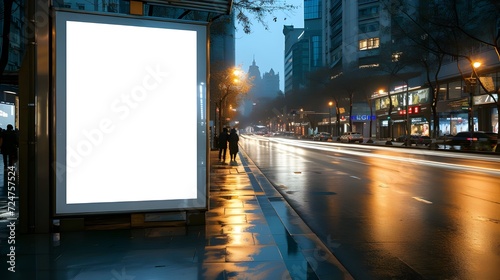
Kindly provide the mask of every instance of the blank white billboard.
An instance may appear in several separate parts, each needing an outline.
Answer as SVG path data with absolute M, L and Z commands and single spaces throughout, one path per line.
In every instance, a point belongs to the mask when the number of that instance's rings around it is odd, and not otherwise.
M 107 16 L 66 12 L 56 12 L 55 39 L 55 159 L 53 163 L 56 193 L 56 214 L 68 214 L 151 211 L 206 208 L 206 104 L 206 25 L 149 20 L 130 17 Z

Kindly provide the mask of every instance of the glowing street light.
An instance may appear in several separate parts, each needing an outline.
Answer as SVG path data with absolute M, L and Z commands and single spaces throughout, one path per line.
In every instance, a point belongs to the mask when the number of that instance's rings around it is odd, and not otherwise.
M 331 101 L 328 103 L 329 107 L 329 131 L 331 134 L 332 136 L 333 134 L 333 133 L 331 125 L 331 109 L 333 105 L 333 102 Z
M 471 64 L 472 68 L 471 76 L 469 79 L 465 79 L 468 84 L 469 95 L 468 118 L 468 130 L 471 132 L 475 131 L 474 130 L 474 124 L 473 103 L 473 95 L 476 88 L 477 81 L 477 69 L 481 66 L 481 62 L 477 61 L 476 61 Z M 475 75 L 476 77 L 472 77 Z
M 225 99 L 232 93 L 231 89 L 232 87 L 240 85 L 241 82 L 240 77 L 241 76 L 243 72 L 238 68 L 235 68 L 231 69 L 227 69 L 230 71 L 226 72 L 226 73 L 222 79 L 221 83 L 219 86 L 224 90 L 224 94 L 220 96 L 219 101 L 218 112 L 219 122 L 218 127 L 219 125 L 219 131 L 221 131 L 222 127 L 222 123 L 225 116 L 225 112 L 223 103 L 225 103 Z

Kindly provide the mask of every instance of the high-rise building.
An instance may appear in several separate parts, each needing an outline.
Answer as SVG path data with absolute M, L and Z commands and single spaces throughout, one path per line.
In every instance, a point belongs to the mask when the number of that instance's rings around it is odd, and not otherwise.
M 292 26 L 284 26 L 283 33 L 285 36 L 285 94 L 304 88 L 308 86 L 307 73 L 313 72 L 319 69 L 323 66 L 322 21 L 322 14 L 323 8 L 321 0 L 304 0 L 304 28 L 295 28 Z
M 286 94 L 305 86 L 306 81 L 305 74 L 308 68 L 309 48 L 306 40 L 301 40 L 304 32 L 304 28 L 296 28 L 293 25 L 289 26 L 284 26 L 283 33 L 285 35 L 284 66 L 285 75 L 284 90 Z
M 271 68 L 269 72 L 265 72 L 262 77 L 262 95 L 260 96 L 267 98 L 275 98 L 278 94 L 280 92 L 279 87 L 279 73 L 275 73 L 273 69 Z
M 324 14 L 323 29 L 322 31 L 324 40 L 323 45 L 324 55 L 323 57 L 324 65 L 339 72 L 352 71 L 357 69 L 370 68 L 378 68 L 383 62 L 391 61 L 391 55 L 397 54 L 403 44 L 406 37 L 395 28 L 395 16 L 391 14 L 390 9 L 384 1 L 376 0 L 344 1 L 338 0 L 323 1 Z M 421 1 L 415 0 L 404 1 L 405 11 L 409 14 L 413 14 L 417 11 Z M 382 71 L 389 72 L 386 68 Z M 405 68 L 407 71 L 412 69 Z
M 439 18 L 445 18 L 452 9 L 463 22 L 468 22 L 467 26 L 460 26 L 479 38 L 490 38 L 499 22 L 497 14 L 487 15 L 489 5 L 488 1 L 473 6 L 471 1 L 461 1 L 450 3 L 439 1 L 421 1 L 417 0 L 399 1 L 399 5 L 391 6 L 392 1 L 372 0 L 344 1 L 338 0 L 327 0 L 322 3 L 323 7 L 323 64 L 330 69 L 331 77 L 339 77 L 341 73 L 348 75 L 362 69 L 369 69 L 372 75 L 364 77 L 366 82 L 378 82 L 387 92 L 373 99 L 376 108 L 378 137 L 394 137 L 405 133 L 430 134 L 429 130 L 437 123 L 440 128 L 434 129 L 436 134 L 453 134 L 461 130 L 485 130 L 498 131 L 498 110 L 490 101 L 484 101 L 493 95 L 482 92 L 476 87 L 474 97 L 464 78 L 464 72 L 472 76 L 470 62 L 459 55 L 451 55 L 459 48 L 464 48 L 465 55 L 471 59 L 478 58 L 489 63 L 481 68 L 482 80 L 494 81 L 498 74 L 498 59 L 492 50 L 475 40 L 470 41 L 470 35 L 455 43 L 450 37 L 448 43 L 442 43 L 441 48 L 449 48 L 439 65 L 430 65 L 430 71 L 437 71 L 436 76 L 440 84 L 438 99 L 433 101 L 432 84 L 425 77 L 428 71 L 418 61 L 431 61 L 432 54 L 424 48 L 418 48 L 418 40 L 425 40 L 433 35 L 426 34 L 425 27 L 432 34 L 433 27 L 419 26 L 422 35 L 409 38 L 414 34 L 405 23 L 412 25 L 410 18 L 419 20 L 420 16 Z M 407 105 L 419 106 L 419 111 L 410 115 L 404 113 Z M 435 121 L 430 108 L 433 102 L 437 103 L 436 110 L 440 121 Z M 367 89 L 357 95 L 367 95 L 379 90 L 379 88 Z M 388 99 L 394 100 L 390 107 Z M 443 35 L 437 35 L 444 41 Z
M 377 64 L 380 51 L 381 44 L 391 40 L 390 16 L 379 0 L 349 1 L 331 0 L 324 2 L 325 18 L 324 22 L 323 35 L 324 39 L 323 46 L 325 51 L 324 60 L 325 65 L 331 68 L 339 68 L 339 71 L 357 68 L 370 67 Z
M 322 35 L 322 13 L 323 9 L 321 0 L 304 0 L 304 27 L 305 31 L 304 35 L 304 39 L 308 40 L 309 50 L 309 67 L 308 71 L 312 72 L 318 69 L 323 66 Z

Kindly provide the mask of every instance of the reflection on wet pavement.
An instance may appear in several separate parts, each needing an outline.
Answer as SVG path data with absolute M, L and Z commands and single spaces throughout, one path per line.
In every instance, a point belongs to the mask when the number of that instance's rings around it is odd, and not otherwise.
M 205 249 L 210 253 L 204 263 L 205 279 L 286 279 L 291 277 L 271 230 L 248 177 L 242 165 L 235 168 L 234 166 L 217 165 L 212 168 L 217 174 L 225 174 L 225 176 L 211 179 L 210 200 L 210 210 L 206 217 L 206 228 L 208 243 Z M 292 279 L 309 279 L 306 277 L 292 277 Z
M 279 193 L 247 158 L 241 153 L 237 165 L 223 165 L 216 162 L 217 152 L 211 152 L 211 163 L 209 209 L 205 214 L 205 225 L 198 225 L 140 228 L 123 227 L 119 229 L 91 230 L 76 232 L 59 232 L 48 234 L 19 234 L 16 238 L 16 273 L 11 273 L 6 270 L 9 248 L 5 241 L 7 236 L 6 220 L 0 220 L 0 234 L 2 238 L 0 244 L 0 279 L 156 279 L 351 279 L 347 272 L 283 199 Z

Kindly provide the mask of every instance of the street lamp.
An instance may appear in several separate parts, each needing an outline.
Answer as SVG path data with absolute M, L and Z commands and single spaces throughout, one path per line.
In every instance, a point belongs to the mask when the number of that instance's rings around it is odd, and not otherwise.
M 224 77 L 224 81 L 222 83 L 224 88 L 225 86 L 225 91 L 224 95 L 221 95 L 219 101 L 218 115 L 219 119 L 219 132 L 222 131 L 222 124 L 225 113 L 225 110 L 223 113 L 223 103 L 227 97 L 228 97 L 231 92 L 231 87 L 239 84 L 240 82 L 239 77 L 242 71 L 237 68 L 235 68 L 228 74 Z
M 475 131 L 474 130 L 474 123 L 473 104 L 473 98 L 474 92 L 476 88 L 477 80 L 475 76 L 474 78 L 474 74 L 476 77 L 477 75 L 476 69 L 480 67 L 481 63 L 476 61 L 472 63 L 472 69 L 471 76 L 469 79 L 465 79 L 468 86 L 469 95 L 468 118 L 468 130 L 471 132 Z
M 303 116 L 304 116 L 303 112 L 304 112 L 303 108 L 300 108 L 300 117 L 299 119 L 300 123 L 299 127 L 300 131 L 300 136 L 298 137 L 302 137 L 303 133 L 303 126 L 302 128 L 303 120 Z
M 329 131 L 331 134 L 332 135 L 333 135 L 333 131 L 331 125 L 331 109 L 333 105 L 333 102 L 331 101 L 328 103 L 329 107 Z

